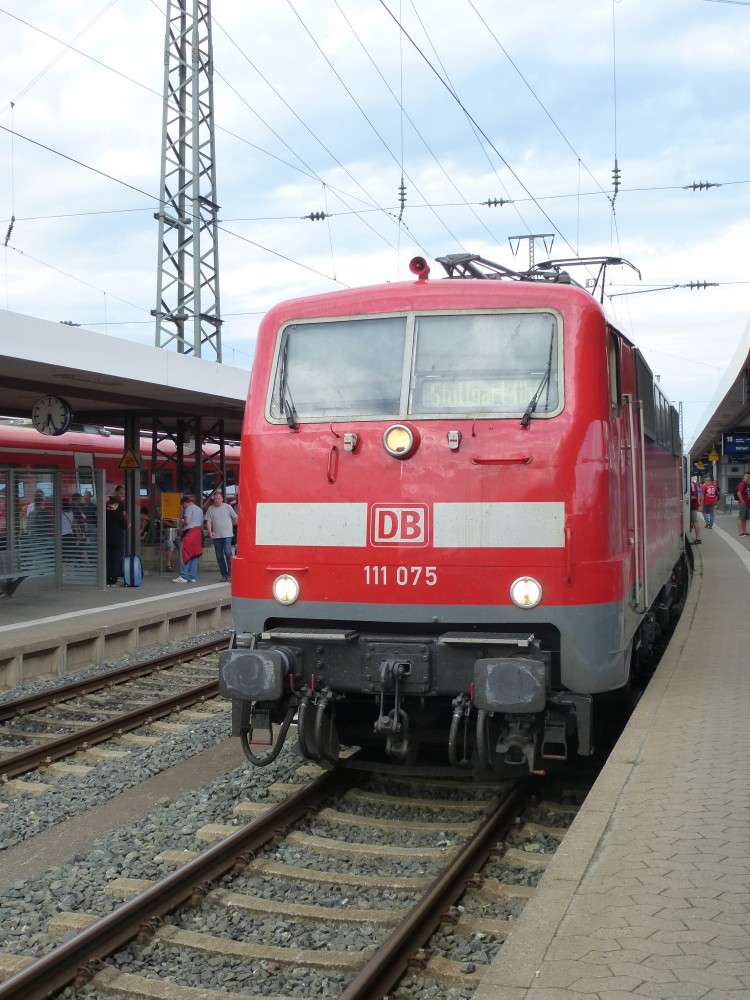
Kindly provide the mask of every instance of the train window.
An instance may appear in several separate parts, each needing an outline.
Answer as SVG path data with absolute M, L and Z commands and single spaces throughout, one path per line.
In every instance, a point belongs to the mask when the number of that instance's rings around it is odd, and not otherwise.
M 175 492 L 174 487 L 174 477 L 171 469 L 159 469 L 156 473 L 155 478 L 157 486 L 161 492 Z
M 609 377 L 610 402 L 616 416 L 620 414 L 621 406 L 621 373 L 620 346 L 617 334 L 610 326 L 608 333 L 608 355 Z
M 681 438 L 679 414 L 674 407 L 670 407 L 671 432 L 671 450 L 673 455 L 677 456 L 682 454 L 682 442 Z
M 652 440 L 657 440 L 657 417 L 656 413 L 653 375 L 650 368 L 639 351 L 636 351 L 635 361 L 636 365 L 636 378 L 637 394 L 642 406 L 642 417 L 644 434 Z
M 556 316 L 548 311 L 417 316 L 415 333 L 415 360 L 409 407 L 409 414 L 473 414 L 522 415 L 533 402 L 535 416 L 555 414 L 560 404 L 558 385 L 558 324 Z
M 407 318 L 400 316 L 292 324 L 285 328 L 280 345 L 275 383 L 270 402 L 270 418 L 289 422 L 373 416 L 397 416 L 399 412 Z
M 94 471 L 91 466 L 81 465 L 77 465 L 76 469 L 77 485 L 78 492 L 82 494 L 87 491 L 91 492 L 93 496 L 95 492 L 94 485 Z
M 672 442 L 672 434 L 671 419 L 669 411 L 669 404 L 666 398 L 660 394 L 661 422 L 659 444 L 666 450 L 671 450 Z

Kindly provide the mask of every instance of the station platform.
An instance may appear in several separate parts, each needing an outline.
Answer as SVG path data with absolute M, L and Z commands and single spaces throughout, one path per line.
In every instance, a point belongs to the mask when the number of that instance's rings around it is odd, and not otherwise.
M 129 655 L 137 651 L 204 632 L 231 627 L 231 603 L 230 584 L 221 582 L 218 568 L 211 567 L 198 573 L 198 584 L 174 584 L 177 572 L 145 574 L 139 587 L 116 586 L 105 590 L 81 587 L 57 588 L 50 577 L 27 578 L 11 597 L 0 597 L 0 692 L 34 681 L 61 677 L 70 672 L 101 662 Z
M 602 1000 L 696 998 L 703 1000 L 745 1000 L 750 994 L 750 656 L 747 645 L 750 607 L 750 538 L 738 538 L 736 515 L 718 515 L 713 530 L 702 530 L 700 546 L 693 546 L 695 573 L 686 607 L 668 649 L 616 747 L 540 883 L 477 991 L 473 1000 Z

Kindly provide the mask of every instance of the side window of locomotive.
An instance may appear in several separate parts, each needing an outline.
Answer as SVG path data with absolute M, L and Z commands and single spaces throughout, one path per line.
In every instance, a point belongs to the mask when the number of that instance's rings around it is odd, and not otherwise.
M 554 414 L 560 409 L 558 323 L 554 313 L 541 312 L 426 315 L 416 317 L 414 362 L 409 405 L 409 414 L 425 414 L 522 416 L 532 404 L 534 417 Z
M 399 415 L 407 318 L 400 316 L 294 324 L 287 326 L 282 334 L 269 410 L 271 419 L 292 422 L 374 417 Z
M 643 406 L 641 411 L 644 431 L 645 436 L 655 441 L 657 437 L 657 416 L 656 412 L 654 379 L 650 368 L 638 350 L 635 357 L 636 367 L 636 384 L 638 398 Z
M 608 334 L 608 355 L 610 400 L 611 406 L 615 415 L 619 416 L 621 409 L 621 400 L 622 396 L 621 387 L 621 374 L 620 345 L 616 333 L 610 328 Z
M 678 456 L 682 454 L 682 441 L 681 436 L 679 415 L 677 410 L 672 406 L 670 406 L 670 415 L 672 432 L 671 437 L 671 448 L 673 456 Z

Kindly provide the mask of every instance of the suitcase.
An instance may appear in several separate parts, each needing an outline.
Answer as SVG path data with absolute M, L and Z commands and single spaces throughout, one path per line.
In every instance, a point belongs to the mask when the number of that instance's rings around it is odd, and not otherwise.
M 136 556 L 125 556 L 124 561 L 123 574 L 124 576 L 125 586 L 137 587 L 141 585 L 143 573 L 142 572 L 142 565 L 140 557 Z

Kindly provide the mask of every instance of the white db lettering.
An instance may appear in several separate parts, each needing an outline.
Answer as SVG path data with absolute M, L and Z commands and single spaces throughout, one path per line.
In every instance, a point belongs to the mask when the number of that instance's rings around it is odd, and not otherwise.
M 371 543 L 375 545 L 427 545 L 427 510 L 424 505 L 409 507 L 374 505 L 371 515 Z

